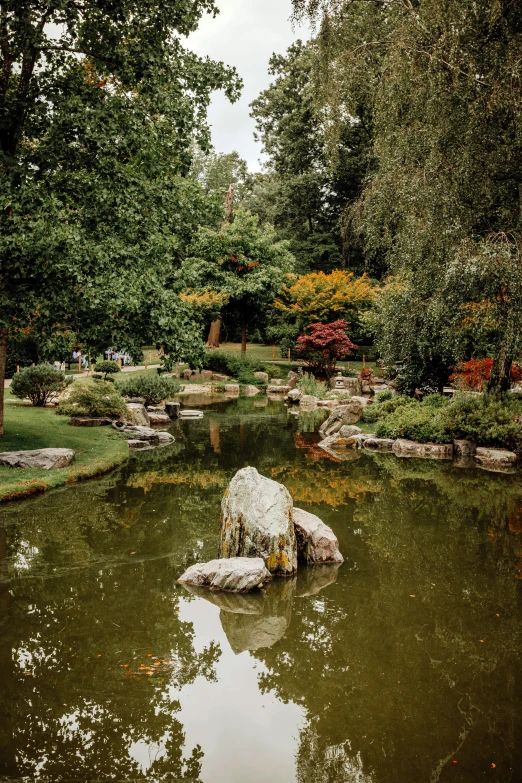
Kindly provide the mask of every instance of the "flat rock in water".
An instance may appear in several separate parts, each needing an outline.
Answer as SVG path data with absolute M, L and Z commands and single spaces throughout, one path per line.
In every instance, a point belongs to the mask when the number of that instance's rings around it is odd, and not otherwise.
M 395 455 L 399 457 L 409 457 L 429 459 L 451 459 L 453 456 L 453 444 L 420 443 L 404 439 L 397 439 L 393 445 L 392 450 Z
M 204 415 L 202 411 L 197 410 L 185 409 L 186 410 L 181 410 L 179 414 L 179 418 L 200 418 Z
M 71 449 L 59 448 L 43 448 L 45 449 L 11 452 L 4 452 L 0 453 L 0 464 L 17 468 L 34 468 L 47 470 L 65 468 L 71 464 L 75 456 L 75 452 Z
M 481 468 L 495 472 L 512 472 L 517 462 L 517 457 L 515 453 L 509 451 L 504 449 L 487 448 L 483 447 L 477 447 L 474 460 Z
M 148 412 L 150 424 L 170 424 L 170 416 L 164 411 L 159 411 L 156 410 Z
M 287 489 L 282 485 L 259 474 L 255 468 L 247 467 L 238 471 L 230 483 L 222 501 L 221 527 L 219 556 L 223 558 L 236 557 L 262 557 L 271 573 L 286 576 L 293 574 L 297 569 L 297 547 L 293 521 L 293 501 Z
M 233 557 L 222 559 L 218 559 L 205 563 L 198 563 L 188 568 L 177 581 L 182 584 L 186 584 L 201 588 L 205 587 L 210 589 L 242 593 L 258 588 L 271 579 L 271 575 L 268 571 L 262 558 L 238 557 Z
M 316 564 L 343 563 L 343 558 L 339 550 L 338 540 L 332 530 L 318 517 L 302 509 L 294 508 L 293 515 L 298 548 L 298 557 L 309 565 Z
M 143 450 L 152 448 L 152 444 L 149 441 L 133 439 L 128 439 L 127 442 L 129 448 L 133 450 Z

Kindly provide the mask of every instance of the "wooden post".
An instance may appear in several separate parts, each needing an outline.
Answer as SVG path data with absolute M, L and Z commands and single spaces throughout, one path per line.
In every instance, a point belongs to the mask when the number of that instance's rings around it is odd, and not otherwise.
M 273 345 L 272 348 L 272 359 L 274 362 L 275 358 L 275 345 Z
M 362 360 L 362 368 L 365 369 L 366 365 L 366 359 L 365 355 L 363 355 Z
M 291 359 L 291 350 L 292 349 L 288 348 L 288 361 L 292 360 Z
M 16 372 L 18 373 L 20 372 L 20 368 L 18 364 L 16 367 Z
M 78 372 L 81 373 L 81 357 L 79 357 L 78 362 Z
M 118 366 L 121 370 L 122 364 L 121 355 L 120 357 L 119 355 L 118 360 Z
M 91 372 L 91 355 L 89 351 L 88 356 L 88 374 L 92 373 Z

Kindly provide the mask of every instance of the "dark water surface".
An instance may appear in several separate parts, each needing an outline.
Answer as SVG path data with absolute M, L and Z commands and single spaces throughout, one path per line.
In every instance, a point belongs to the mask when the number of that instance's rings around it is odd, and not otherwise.
M 140 454 L 110 476 L 0 509 L 0 779 L 36 781 L 200 781 L 204 783 L 420 783 L 522 780 L 522 610 L 520 601 L 522 552 L 522 485 L 520 477 L 462 470 L 449 464 L 356 453 L 345 463 L 320 458 L 312 432 L 314 417 L 296 419 L 278 402 L 242 400 L 208 406 L 203 420 L 182 422 L 172 430 L 177 439 L 172 447 Z M 220 499 L 235 470 L 248 465 L 288 486 L 296 504 L 318 514 L 337 533 L 346 562 L 338 569 L 302 569 L 296 579 L 275 581 L 262 595 L 195 597 L 175 582 L 192 561 L 216 557 Z

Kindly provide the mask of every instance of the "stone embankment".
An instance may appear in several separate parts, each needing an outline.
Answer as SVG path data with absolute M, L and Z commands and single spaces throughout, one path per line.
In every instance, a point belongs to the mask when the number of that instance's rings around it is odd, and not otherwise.
M 456 459 L 460 467 L 468 467 L 477 466 L 482 469 L 497 472 L 514 472 L 517 461 L 517 454 L 506 449 L 478 447 L 472 441 L 458 440 L 448 444 L 432 443 L 421 443 L 405 439 L 379 438 L 372 434 L 365 433 L 354 424 L 362 418 L 363 409 L 360 398 L 354 396 L 351 401 L 336 408 L 321 426 L 319 432 L 323 437 L 318 446 L 331 456 L 341 460 L 345 459 L 350 460 L 354 458 L 353 451 L 358 450 L 369 452 L 391 453 L 400 458 L 409 458 L 447 460 Z

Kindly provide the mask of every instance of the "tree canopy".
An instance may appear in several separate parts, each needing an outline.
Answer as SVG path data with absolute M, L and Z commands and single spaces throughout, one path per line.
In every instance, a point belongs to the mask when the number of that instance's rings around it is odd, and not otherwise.
M 194 55 L 182 45 L 182 37 L 194 30 L 203 12 L 217 12 L 213 0 L 169 0 L 144 4 L 135 0 L 119 0 L 109 5 L 101 1 L 7 0 L 1 7 L 0 88 L 0 190 L 2 197 L 0 244 L 0 386 L 2 390 L 7 335 L 28 326 L 36 335 L 71 329 L 88 347 L 99 348 L 115 343 L 137 354 L 145 342 L 158 342 L 178 358 L 189 358 L 202 347 L 198 328 L 189 310 L 171 289 L 170 280 L 197 225 L 205 221 L 208 204 L 200 187 L 181 177 L 187 173 L 194 139 L 205 148 L 210 141 L 205 116 L 212 91 L 221 87 L 233 101 L 242 84 L 232 68 Z
M 265 323 L 269 309 L 276 294 L 280 289 L 286 277 L 294 268 L 294 259 L 285 242 L 276 242 L 273 231 L 268 227 L 260 227 L 257 217 L 240 208 L 235 215 L 233 222 L 224 224 L 219 230 L 201 227 L 191 247 L 190 255 L 182 265 L 180 279 L 190 292 L 215 291 L 225 295 L 228 301 L 221 312 L 224 319 L 231 317 L 242 325 L 242 350 L 246 351 L 246 340 L 247 328 Z

